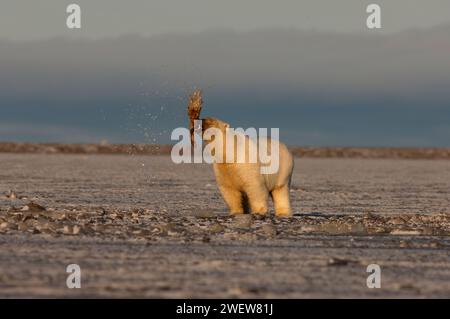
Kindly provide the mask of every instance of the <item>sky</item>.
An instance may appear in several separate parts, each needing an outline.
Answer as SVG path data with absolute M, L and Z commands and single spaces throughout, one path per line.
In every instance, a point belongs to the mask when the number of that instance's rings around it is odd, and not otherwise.
M 450 1 L 362 1 L 358 0 L 328 1 L 249 0 L 245 1 L 168 0 L 136 1 L 80 1 L 42 0 L 38 2 L 2 0 L 0 10 L 0 141 L 65 142 L 159 143 L 170 143 L 170 133 L 174 128 L 187 125 L 186 110 L 187 95 L 195 87 L 202 88 L 205 96 L 204 115 L 219 117 L 235 127 L 279 127 L 281 139 L 291 145 L 320 146 L 450 146 Z M 382 26 L 381 30 L 367 30 L 365 8 L 370 2 L 381 5 Z M 82 26 L 80 30 L 69 30 L 65 24 L 67 4 L 78 3 L 82 11 Z

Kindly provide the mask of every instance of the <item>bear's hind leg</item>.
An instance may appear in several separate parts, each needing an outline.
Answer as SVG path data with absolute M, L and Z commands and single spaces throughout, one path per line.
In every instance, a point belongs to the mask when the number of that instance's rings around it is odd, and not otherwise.
M 240 214 L 244 213 L 244 208 L 242 204 L 242 196 L 241 192 L 235 189 L 228 187 L 220 187 L 220 190 L 223 197 L 229 208 L 231 214 Z
M 273 200 L 275 211 L 275 215 L 278 217 L 289 217 L 291 214 L 290 202 L 289 197 L 289 189 L 288 185 L 284 185 L 280 187 L 275 189 L 271 192 Z

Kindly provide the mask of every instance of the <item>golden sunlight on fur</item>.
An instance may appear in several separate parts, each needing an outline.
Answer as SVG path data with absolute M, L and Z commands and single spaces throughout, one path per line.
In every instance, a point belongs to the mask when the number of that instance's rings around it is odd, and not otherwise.
M 268 211 L 268 197 L 272 197 L 276 216 L 281 217 L 286 217 L 291 215 L 291 209 L 289 195 L 291 181 L 294 163 L 292 156 L 285 144 L 276 141 L 279 145 L 278 149 L 279 157 L 279 168 L 276 173 L 270 174 L 261 174 L 261 168 L 262 165 L 257 154 L 253 154 L 257 160 L 254 162 L 250 161 L 250 152 L 258 152 L 259 143 L 254 144 L 255 142 L 246 136 L 243 137 L 245 143 L 233 143 L 234 146 L 232 158 L 236 159 L 238 148 L 244 148 L 240 150 L 245 156 L 245 161 L 241 162 L 234 161 L 231 163 L 225 161 L 227 149 L 226 147 L 227 143 L 226 134 L 229 124 L 218 119 L 209 117 L 202 119 L 202 131 L 204 132 L 210 128 L 216 128 L 223 133 L 213 137 L 214 139 L 221 138 L 224 140 L 220 142 L 221 148 L 214 148 L 214 156 L 216 160 L 213 164 L 217 185 L 223 197 L 229 208 L 231 214 L 251 213 L 265 215 Z M 194 118 L 199 120 L 200 110 L 201 92 L 197 90 L 191 96 L 188 108 L 191 124 Z M 270 138 L 260 137 L 257 141 L 265 143 L 270 150 L 271 143 L 275 143 Z M 202 136 L 207 145 L 213 141 L 206 139 Z M 222 159 L 218 163 L 217 159 Z

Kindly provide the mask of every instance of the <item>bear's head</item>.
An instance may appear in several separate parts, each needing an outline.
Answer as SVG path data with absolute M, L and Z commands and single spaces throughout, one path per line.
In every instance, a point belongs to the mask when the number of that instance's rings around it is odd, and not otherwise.
M 214 118 L 209 117 L 202 119 L 202 138 L 205 144 L 206 145 L 210 145 L 214 140 L 215 146 L 211 155 L 218 157 L 222 157 L 225 152 L 226 142 L 227 130 L 230 126 L 229 124 L 221 120 Z
M 215 118 L 207 117 L 203 119 L 202 120 L 202 128 L 203 134 L 207 129 L 212 128 L 214 128 L 218 129 L 223 133 L 225 134 L 226 133 L 226 129 L 230 127 L 231 126 L 227 123 L 221 120 Z
M 207 117 L 202 120 L 202 138 L 207 145 L 214 140 L 221 139 L 222 143 L 225 143 L 226 136 L 227 130 L 230 126 L 229 124 L 221 120 L 215 118 Z

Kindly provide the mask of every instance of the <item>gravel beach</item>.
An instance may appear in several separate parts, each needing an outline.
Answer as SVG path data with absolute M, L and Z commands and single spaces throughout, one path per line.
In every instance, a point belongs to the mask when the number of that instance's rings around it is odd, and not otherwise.
M 251 215 L 229 216 L 215 183 L 212 168 L 205 164 L 173 164 L 168 156 L 127 155 L 0 153 L 0 297 L 147 297 L 170 298 L 293 298 L 316 297 L 347 298 L 450 297 L 450 160 L 393 159 L 296 158 L 291 197 L 294 214 L 290 219 L 275 219 L 272 212 L 266 217 L 256 217 Z M 82 268 L 82 289 L 69 289 L 66 285 L 66 266 L 75 263 Z M 378 264 L 381 268 L 381 288 L 369 289 L 366 284 L 368 264 Z

